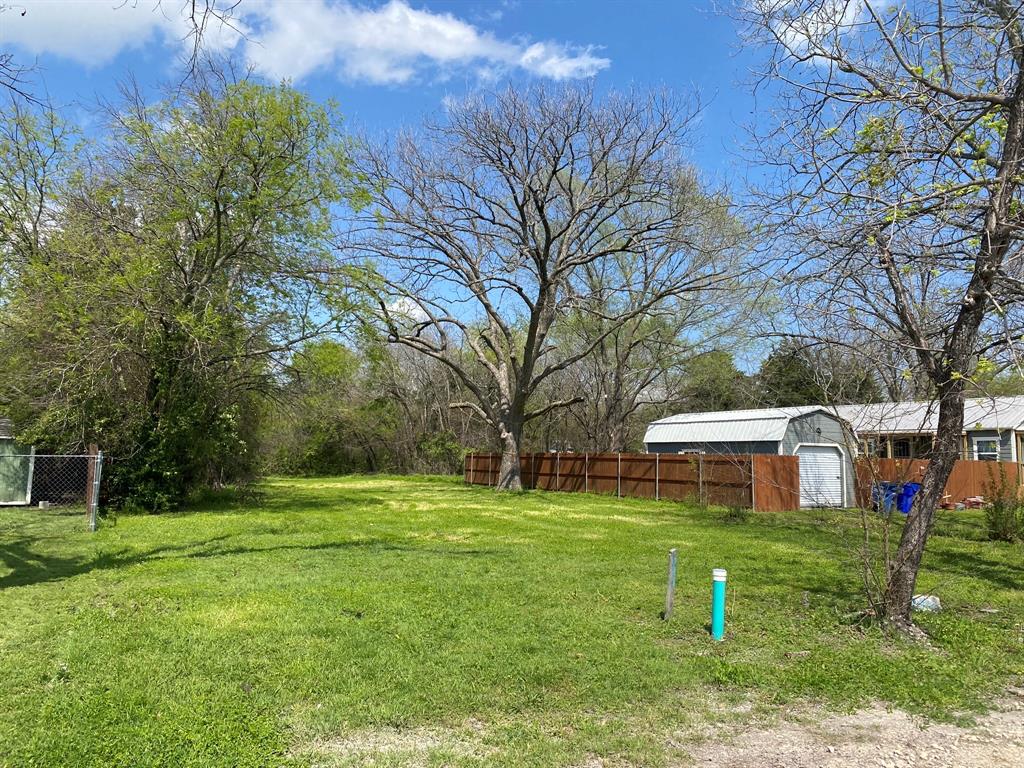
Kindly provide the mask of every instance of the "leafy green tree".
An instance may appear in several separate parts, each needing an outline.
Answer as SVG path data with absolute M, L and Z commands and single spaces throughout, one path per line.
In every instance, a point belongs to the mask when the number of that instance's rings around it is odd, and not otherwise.
M 749 407 L 751 395 L 749 378 L 737 368 L 732 354 L 724 350 L 713 350 L 690 359 L 683 366 L 682 374 L 677 385 L 677 398 L 674 403 L 675 409 L 683 411 L 726 411 Z
M 765 407 L 781 407 L 825 404 L 829 398 L 822 387 L 808 351 L 799 345 L 784 343 L 771 352 L 762 365 L 757 376 L 757 402 Z
M 756 378 L 756 398 L 760 404 L 771 407 L 878 402 L 884 398 L 874 373 L 863 362 L 840 349 L 829 347 L 815 348 L 804 346 L 795 341 L 786 341 L 775 348 L 764 361 Z
M 59 450 L 75 450 L 94 440 L 116 458 L 108 474 L 115 497 L 157 510 L 174 505 L 195 486 L 243 477 L 252 469 L 250 445 L 259 397 L 273 391 L 296 346 L 336 328 L 345 308 L 328 247 L 332 205 L 344 199 L 358 202 L 336 113 L 287 86 L 268 87 L 210 70 L 152 104 L 132 90 L 110 114 L 108 130 L 63 183 L 50 190 L 53 221 L 37 249 L 26 252 L 13 273 L 0 336 L 0 347 L 21 375 L 0 388 L 0 406 L 17 413 L 27 439 Z
M 14 281 L 23 267 L 40 253 L 46 233 L 53 229 L 57 205 L 56 192 L 66 184 L 73 167 L 75 151 L 79 145 L 72 129 L 53 109 L 11 95 L 0 110 L 0 307 L 9 300 Z
M 358 352 L 333 339 L 321 339 L 305 345 L 297 356 L 282 393 L 285 399 L 270 418 L 264 439 L 265 451 L 272 461 L 271 471 L 312 475 L 321 475 L 380 470 L 389 467 L 398 413 L 397 404 L 369 386 L 373 364 Z

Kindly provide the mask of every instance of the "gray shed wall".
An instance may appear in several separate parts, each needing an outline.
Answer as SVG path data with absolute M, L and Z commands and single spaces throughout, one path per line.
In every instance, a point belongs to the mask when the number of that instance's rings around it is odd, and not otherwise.
M 847 506 L 855 506 L 856 500 L 855 471 L 853 462 L 856 445 L 854 437 L 838 418 L 824 412 L 819 412 L 796 417 L 791 420 L 782 441 L 782 454 L 794 455 L 798 445 L 816 443 L 833 443 L 841 447 L 844 463 L 845 502 Z
M 659 453 L 674 454 L 682 451 L 693 452 L 701 451 L 713 455 L 762 454 L 778 454 L 778 441 L 735 441 L 733 442 L 701 443 L 651 443 L 646 445 L 647 451 L 651 453 Z

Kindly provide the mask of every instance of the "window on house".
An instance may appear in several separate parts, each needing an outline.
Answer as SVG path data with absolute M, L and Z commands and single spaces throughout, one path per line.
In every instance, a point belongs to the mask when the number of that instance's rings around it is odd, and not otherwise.
M 933 447 L 933 441 L 931 437 L 918 437 L 913 448 L 914 458 L 925 459 L 930 459 Z
M 992 461 L 997 461 L 999 457 L 999 443 L 997 438 L 973 438 L 974 454 L 975 460 Z
M 895 440 L 893 443 L 893 456 L 896 458 L 911 458 L 911 445 L 909 440 Z

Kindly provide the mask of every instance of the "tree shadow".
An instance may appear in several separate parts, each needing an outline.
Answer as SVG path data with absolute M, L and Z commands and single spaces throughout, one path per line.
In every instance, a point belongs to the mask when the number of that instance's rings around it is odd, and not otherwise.
M 982 580 L 1009 590 L 1024 590 L 1024 567 L 1007 562 L 984 557 L 977 554 L 960 550 L 952 551 L 937 549 L 928 551 L 925 556 L 925 565 L 930 570 L 937 571 L 945 575 L 953 575 Z
M 161 560 L 188 559 L 203 559 L 240 556 L 286 551 L 305 552 L 324 552 L 362 549 L 383 552 L 398 552 L 435 557 L 475 557 L 495 554 L 496 550 L 412 546 L 382 539 L 358 539 L 310 544 L 283 544 L 264 547 L 209 547 L 232 536 L 226 535 L 198 542 L 161 546 L 143 551 L 123 550 L 102 553 L 92 557 L 67 557 L 48 555 L 40 552 L 35 548 L 44 537 L 26 537 L 0 542 L 0 560 L 11 572 L 0 578 L 0 589 L 60 581 L 91 572 L 116 570 Z
M 311 489 L 307 491 L 300 487 L 289 490 L 287 496 L 263 491 L 253 494 L 239 495 L 231 493 L 208 494 L 188 502 L 182 508 L 165 514 L 186 517 L 200 515 L 267 513 L 286 513 L 300 511 L 342 511 L 349 508 L 383 505 L 385 500 L 378 493 L 356 491 L 334 497 L 330 497 Z

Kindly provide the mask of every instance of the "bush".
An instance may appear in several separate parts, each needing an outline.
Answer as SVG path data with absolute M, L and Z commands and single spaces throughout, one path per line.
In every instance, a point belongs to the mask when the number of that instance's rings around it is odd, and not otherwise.
M 989 503 L 985 510 L 986 527 L 988 538 L 994 541 L 1014 541 L 1024 539 L 1024 511 L 1019 488 L 1016 483 L 1008 480 L 1005 470 L 1000 463 L 997 477 L 991 477 L 987 488 Z
M 995 541 L 1014 541 L 1024 539 L 1024 508 L 1018 500 L 1008 501 L 1002 498 L 995 498 L 985 510 L 985 516 L 988 539 Z
M 749 508 L 738 506 L 729 506 L 723 516 L 723 521 L 727 524 L 742 524 L 748 522 L 752 513 Z

